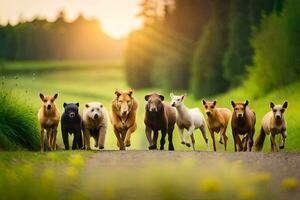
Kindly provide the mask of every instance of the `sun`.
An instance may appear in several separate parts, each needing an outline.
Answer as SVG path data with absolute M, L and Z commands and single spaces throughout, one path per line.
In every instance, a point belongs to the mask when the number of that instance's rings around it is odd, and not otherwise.
M 101 26 L 102 30 L 106 33 L 112 37 L 116 39 L 120 39 L 125 37 L 132 31 L 142 26 L 142 21 L 140 20 L 134 20 L 130 21 L 125 19 L 121 20 L 120 19 L 116 20 L 112 19 L 102 19 Z

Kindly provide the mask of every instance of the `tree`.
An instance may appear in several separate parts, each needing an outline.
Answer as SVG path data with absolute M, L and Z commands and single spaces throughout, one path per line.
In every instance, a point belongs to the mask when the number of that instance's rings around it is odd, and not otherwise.
M 219 0 L 215 0 L 213 3 L 213 14 L 211 19 L 199 41 L 196 48 L 193 59 L 190 89 L 194 96 L 198 98 L 219 93 L 225 91 L 228 87 L 228 83 L 223 77 L 223 67 L 222 62 L 224 55 L 224 53 L 228 46 L 228 21 L 229 1 Z

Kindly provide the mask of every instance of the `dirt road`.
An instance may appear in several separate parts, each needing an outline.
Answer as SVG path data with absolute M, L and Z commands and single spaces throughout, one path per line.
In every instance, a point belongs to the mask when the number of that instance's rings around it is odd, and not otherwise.
M 266 193 L 272 193 L 271 197 L 282 199 L 288 198 L 293 199 L 298 199 L 300 195 L 299 185 L 294 188 L 292 192 L 286 192 L 283 188 L 283 181 L 287 178 L 291 177 L 295 180 L 300 180 L 300 153 L 252 153 L 248 152 L 234 153 L 195 152 L 189 151 L 177 151 L 173 152 L 165 151 L 151 151 L 133 150 L 129 151 L 102 151 L 98 152 L 87 161 L 85 173 L 98 171 L 100 173 L 110 173 L 114 170 L 123 169 L 123 174 L 133 174 L 137 176 L 145 176 L 144 171 L 150 171 L 154 168 L 161 168 L 163 173 L 170 173 L 173 181 L 180 181 L 179 177 L 184 176 L 187 180 L 193 177 L 195 173 L 200 174 L 200 179 L 206 175 L 213 176 L 215 173 L 217 177 L 222 177 L 229 185 L 231 181 L 230 175 L 228 179 L 228 174 L 231 168 L 235 169 L 237 164 L 241 166 L 241 170 L 232 176 L 238 176 L 242 180 L 247 180 L 251 178 L 252 174 L 260 173 L 268 174 L 269 180 L 265 181 L 266 178 L 260 178 L 263 184 L 268 184 Z M 179 173 L 187 170 L 192 170 L 195 172 L 190 172 L 183 174 Z M 175 169 L 172 171 L 162 170 L 166 168 Z M 193 200 L 193 195 L 189 196 Z M 186 159 L 189 161 L 187 165 Z M 293 185 L 286 187 L 293 187 Z

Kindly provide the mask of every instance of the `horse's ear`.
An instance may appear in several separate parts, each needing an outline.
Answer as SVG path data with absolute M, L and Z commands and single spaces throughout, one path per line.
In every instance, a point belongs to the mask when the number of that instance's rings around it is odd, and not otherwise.
M 78 108 L 80 104 L 79 103 L 78 101 L 75 105 L 76 105 Z
M 206 102 L 203 98 L 202 102 L 204 106 L 206 103 Z
M 170 94 L 171 99 L 173 99 L 174 95 L 175 94 L 171 93 Z
M 64 109 L 67 105 L 67 103 L 64 102 L 63 105 Z
M 88 108 L 89 108 L 89 104 L 85 104 L 85 107 Z
M 275 105 L 273 102 L 270 102 L 270 108 L 273 109 Z
M 44 100 L 44 96 L 41 92 L 39 95 L 42 101 Z
M 231 104 L 233 108 L 235 107 L 235 103 L 232 99 Z
M 186 92 L 185 94 L 181 96 L 181 100 L 182 100 L 187 96 Z
M 244 104 L 245 107 L 248 106 L 249 102 L 247 99 Z
M 216 106 L 217 101 L 215 99 L 213 102 L 214 107 L 215 106 Z
M 115 94 L 118 98 L 121 94 L 121 93 L 117 88 L 115 91 Z
M 58 96 L 57 92 L 53 97 L 54 97 L 55 100 Z
M 128 95 L 131 97 L 133 93 L 134 92 L 132 88 L 131 87 L 128 91 Z
M 288 102 L 286 102 L 288 101 L 284 102 L 283 107 L 285 109 L 287 109 L 288 105 Z
M 166 98 L 162 95 L 159 95 L 159 96 L 162 102 L 163 100 L 164 102 L 164 98 Z
M 152 95 L 149 94 L 147 95 L 145 95 L 144 99 L 145 97 L 145 101 L 148 101 L 150 96 Z

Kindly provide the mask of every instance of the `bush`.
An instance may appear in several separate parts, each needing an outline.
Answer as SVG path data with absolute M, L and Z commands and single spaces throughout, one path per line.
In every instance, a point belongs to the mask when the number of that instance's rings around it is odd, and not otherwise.
M 174 90 L 183 90 L 187 88 L 188 88 L 189 80 L 189 65 L 186 60 L 181 56 L 177 54 L 170 54 L 165 56 L 157 58 L 154 63 L 152 72 L 151 73 L 151 81 L 153 85 L 157 87 L 162 88 L 167 91 Z
M 190 88 L 193 94 L 197 98 L 201 98 L 205 96 L 208 96 L 223 92 L 228 88 L 228 82 L 224 79 L 223 74 L 223 65 L 222 61 L 224 56 L 224 53 L 228 46 L 228 7 L 227 2 L 223 1 L 215 1 L 214 8 L 214 13 L 211 19 L 199 41 L 196 49 L 194 55 L 192 65 L 191 81 Z
M 19 99 L 15 96 L 10 93 L 5 91 L 1 87 L 0 96 L 0 150 L 14 150 L 18 149 L 39 150 L 39 134 L 36 114 L 31 107 L 30 107 L 24 102 Z
M 276 88 L 278 88 L 289 84 L 297 80 L 300 74 L 300 61 L 299 57 L 300 47 L 299 39 L 300 31 L 300 4 L 295 0 L 290 0 L 286 2 L 282 15 L 275 13 L 263 19 L 261 24 L 261 28 L 254 35 L 252 42 L 253 48 L 255 49 L 254 60 L 254 65 L 249 70 L 249 79 L 244 83 L 250 93 L 257 97 Z

